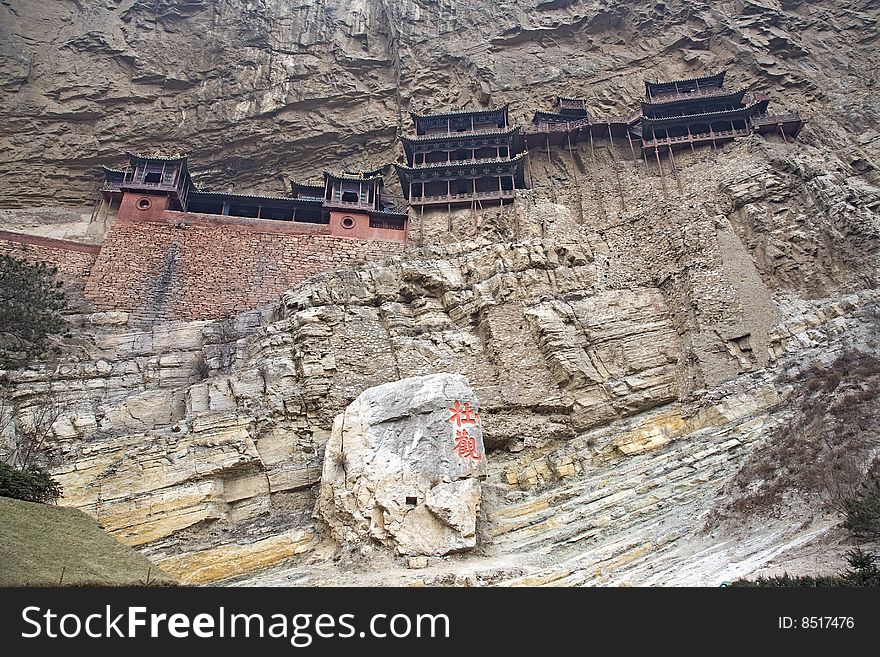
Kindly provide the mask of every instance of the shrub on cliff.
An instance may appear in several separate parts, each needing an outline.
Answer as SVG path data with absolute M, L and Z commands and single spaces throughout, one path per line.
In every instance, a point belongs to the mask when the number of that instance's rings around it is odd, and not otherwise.
M 874 478 L 865 483 L 857 494 L 843 501 L 845 516 L 844 527 L 850 531 L 854 537 L 864 540 L 875 540 L 880 539 L 880 478 Z
M 880 556 L 866 552 L 857 547 L 847 552 L 846 558 L 849 567 L 838 575 L 811 576 L 791 576 L 786 573 L 781 576 L 765 577 L 760 577 L 754 580 L 740 579 L 732 582 L 731 586 L 742 587 L 880 587 Z
M 65 298 L 59 284 L 53 280 L 53 269 L 41 263 L 31 263 L 7 254 L 0 254 L 0 368 L 7 369 L 20 366 L 44 351 L 50 336 L 61 333 L 66 325 L 61 313 L 65 305 Z
M 44 470 L 34 465 L 23 469 L 14 468 L 0 460 L 0 496 L 27 501 L 47 503 L 55 502 L 62 495 L 62 487 Z

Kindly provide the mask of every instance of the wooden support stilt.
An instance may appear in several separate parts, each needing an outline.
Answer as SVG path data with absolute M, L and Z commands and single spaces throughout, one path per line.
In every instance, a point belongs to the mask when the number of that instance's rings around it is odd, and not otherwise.
M 614 148 L 614 135 L 611 134 L 611 123 L 609 120 L 608 125 L 608 139 L 611 143 L 611 148 Z
M 550 149 L 549 140 L 549 135 L 548 135 L 545 140 L 546 149 L 548 164 L 552 164 Z
M 677 185 L 680 195 L 682 195 L 683 191 L 680 179 L 678 175 L 673 151 L 670 145 L 668 149 L 673 172 Z
M 617 166 L 616 158 L 613 151 L 609 150 L 611 161 L 612 168 L 614 172 L 619 193 L 620 199 L 621 210 L 626 212 L 626 206 L 623 191 L 622 184 Z
M 517 205 L 514 199 L 514 241 L 519 243 L 520 237 L 520 231 L 519 214 Z
M 577 196 L 579 217 L 577 222 L 582 225 L 584 221 L 583 205 L 577 172 L 577 164 L 574 157 L 573 150 L 571 142 L 570 135 L 567 135 L 568 146 L 573 172 L 575 189 Z
M 591 156 L 591 176 L 593 180 L 597 204 L 600 215 L 604 220 L 606 217 L 602 201 L 601 194 L 598 182 L 598 178 L 596 174 L 596 162 L 594 142 L 591 128 L 589 131 Z
M 628 128 L 627 130 L 627 136 L 631 153 L 633 160 L 636 160 L 637 158 L 635 154 L 632 139 Z
M 778 124 L 778 127 L 781 134 L 783 138 L 784 143 L 788 143 L 788 138 L 787 140 L 786 135 L 783 127 L 782 124 Z
M 664 195 L 664 197 L 668 194 L 665 186 L 665 181 L 664 174 L 661 162 L 659 156 L 659 149 L 655 146 L 655 155 L 660 173 L 661 179 L 661 183 Z
M 420 207 L 420 211 L 419 234 L 419 242 L 420 246 L 424 245 L 424 203 Z
M 90 219 L 90 223 L 93 223 L 100 213 L 103 208 L 105 202 L 102 194 L 99 193 L 98 201 L 93 207 L 93 211 Z

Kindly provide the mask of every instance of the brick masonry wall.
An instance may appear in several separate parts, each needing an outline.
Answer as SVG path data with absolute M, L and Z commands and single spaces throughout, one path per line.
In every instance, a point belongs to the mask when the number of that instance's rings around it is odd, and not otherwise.
M 283 292 L 303 280 L 319 272 L 355 264 L 360 261 L 382 259 L 401 252 L 405 246 L 398 242 L 354 240 L 327 235 L 328 226 L 259 220 L 220 218 L 197 214 L 166 211 L 159 218 L 146 221 L 117 217 L 109 231 L 86 286 L 86 294 L 99 310 L 122 310 L 130 313 L 133 319 L 148 321 L 171 319 L 189 320 L 222 318 L 278 299 Z
M 57 268 L 56 279 L 62 281 L 65 290 L 72 301 L 81 300 L 83 289 L 100 249 L 98 245 L 91 245 L 68 241 L 16 233 L 0 230 L 0 252 L 33 262 L 41 262 Z

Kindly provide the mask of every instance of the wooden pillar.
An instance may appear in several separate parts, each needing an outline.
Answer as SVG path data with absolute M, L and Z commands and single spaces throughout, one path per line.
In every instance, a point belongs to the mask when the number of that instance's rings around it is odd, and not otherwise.
M 292 218 L 291 220 L 295 222 L 296 220 L 296 213 L 297 207 L 295 206 L 294 205 L 293 210 Z M 411 183 L 410 184 L 411 186 Z
M 221 214 L 224 215 L 228 216 L 229 214 L 230 208 L 230 204 L 228 201 L 224 201 L 222 207 Z
M 635 155 L 634 148 L 630 133 L 628 126 L 626 132 L 630 149 L 631 149 L 631 153 L 633 160 L 637 159 Z
M 680 194 L 683 194 L 683 191 L 680 179 L 677 173 L 677 169 L 672 148 L 668 145 L 668 149 L 671 163 L 674 176 L 676 180 L 677 186 Z
M 257 211 L 257 217 L 255 218 L 261 218 L 261 212 L 262 206 L 258 204 Z
M 612 148 L 613 148 L 614 144 L 610 121 L 607 126 L 608 127 L 608 131 L 610 143 Z
M 621 209 L 621 211 L 626 211 L 626 207 L 622 184 L 617 166 L 617 161 L 612 149 L 608 151 L 611 159 L 611 163 L 619 193 Z
M 545 141 L 548 164 L 552 164 L 550 149 L 549 140 L 549 134 L 548 134 Z
M 520 239 L 520 230 L 519 215 L 518 208 L 514 200 L 514 241 L 518 242 Z
M 659 156 L 659 149 L 655 146 L 655 155 L 660 173 L 661 179 L 661 183 L 665 198 L 667 191 L 665 185 L 665 181 L 664 174 L 661 162 Z
M 781 123 L 777 125 L 785 143 L 789 143 L 785 133 L 783 125 Z
M 591 127 L 588 127 L 588 132 L 590 139 L 591 165 L 591 175 L 594 185 L 597 205 L 600 215 L 604 219 L 606 216 L 604 210 L 604 205 L 602 201 L 601 192 L 599 187 L 598 178 L 596 174 L 596 161 L 593 137 Z
M 578 223 L 583 224 L 584 220 L 584 216 L 582 200 L 577 172 L 577 164 L 574 157 L 570 138 L 570 134 L 567 135 L 568 147 L 572 166 L 572 170 L 574 178 L 574 184 L 578 202 Z

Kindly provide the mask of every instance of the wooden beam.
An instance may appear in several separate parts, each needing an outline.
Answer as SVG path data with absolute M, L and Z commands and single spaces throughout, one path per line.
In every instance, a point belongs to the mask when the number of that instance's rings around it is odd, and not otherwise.
M 626 132 L 631 152 L 631 153 L 633 160 L 637 159 L 634 150 L 634 148 L 630 133 L 628 126 Z
M 578 221 L 579 224 L 583 224 L 584 220 L 584 216 L 582 200 L 577 172 L 577 164 L 575 160 L 571 143 L 570 136 L 567 135 L 568 145 L 574 179 L 575 190 L 577 195 L 579 216 Z
M 596 161 L 593 136 L 590 128 L 588 132 L 590 139 L 591 163 L 591 177 L 593 181 L 597 204 L 600 215 L 604 220 L 606 216 L 604 209 L 604 205 L 602 201 L 601 192 L 598 182 L 598 178 L 596 174 Z
M 655 146 L 655 155 L 660 173 L 661 179 L 661 183 L 664 193 L 664 197 L 668 194 L 665 186 L 665 181 L 664 174 L 661 162 L 659 156 L 659 149 Z
M 667 146 L 668 150 L 672 167 L 673 172 L 678 188 L 680 194 L 683 194 L 683 191 L 679 176 L 678 175 L 673 151 L 671 146 Z

